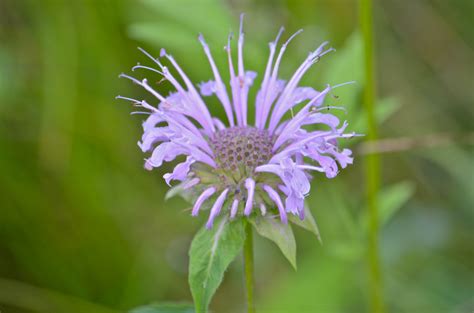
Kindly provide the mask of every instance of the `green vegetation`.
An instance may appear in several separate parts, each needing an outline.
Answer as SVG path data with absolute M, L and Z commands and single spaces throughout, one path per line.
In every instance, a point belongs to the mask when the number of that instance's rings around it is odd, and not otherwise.
M 177 197 L 164 201 L 168 188 L 161 177 L 166 171 L 143 171 L 143 155 L 135 144 L 140 137 L 141 115 L 130 117 L 131 106 L 113 99 L 118 94 L 142 98 L 142 90 L 116 77 L 138 63 L 148 61 L 135 47 L 143 47 L 157 55 L 162 47 L 175 56 L 194 82 L 207 81 L 212 75 L 196 37 L 203 32 L 219 64 L 226 69 L 224 47 L 229 29 L 237 30 L 239 13 L 246 12 L 246 56 L 248 68 L 262 72 L 267 57 L 268 45 L 282 24 L 286 27 L 285 38 L 301 27 L 305 29 L 285 55 L 281 72 L 290 74 L 310 51 L 326 39 L 338 50 L 320 61 L 302 81 L 318 89 L 353 80 L 357 83 L 336 89 L 326 104 L 346 106 L 350 130 L 369 135 L 348 141 L 356 157 L 354 166 L 332 180 L 315 177 L 308 204 L 318 225 L 305 225 L 308 230 L 321 234 L 323 246 L 313 234 L 293 226 L 297 245 L 296 272 L 274 244 L 254 236 L 255 288 L 253 296 L 257 312 L 370 312 L 370 271 L 367 263 L 368 241 L 376 221 L 379 225 L 380 271 L 383 277 L 383 298 L 386 312 L 465 313 L 474 310 L 474 265 L 472 242 L 474 196 L 473 187 L 472 73 L 474 54 L 473 2 L 468 0 L 374 1 L 374 43 L 377 95 L 370 120 L 364 105 L 364 33 L 359 34 L 358 1 L 317 1 L 119 0 L 80 1 L 52 0 L 4 0 L 0 2 L 0 210 L 0 311 L 5 313 L 124 312 L 140 306 L 134 312 L 190 312 L 191 292 L 188 283 L 188 250 L 193 236 L 205 222 L 205 217 L 191 218 L 188 203 Z M 242 257 L 230 265 L 210 305 L 213 312 L 242 312 L 246 309 Z M 376 152 L 380 174 L 376 188 L 378 219 L 368 223 L 365 160 Z M 217 115 L 223 115 L 214 99 L 208 100 Z M 158 85 L 165 94 L 169 84 Z M 159 75 L 148 79 L 158 83 Z

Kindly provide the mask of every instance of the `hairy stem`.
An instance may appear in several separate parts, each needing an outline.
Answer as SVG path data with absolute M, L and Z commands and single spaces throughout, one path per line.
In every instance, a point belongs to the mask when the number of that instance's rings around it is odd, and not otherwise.
M 247 313 L 256 313 L 255 307 L 254 300 L 254 274 L 253 251 L 253 237 L 252 226 L 250 223 L 246 223 L 245 229 L 246 237 L 244 244 L 244 259 L 245 281 L 246 287 L 247 309 Z
M 378 221 L 378 199 L 377 199 L 379 188 L 380 168 L 379 155 L 375 153 L 367 156 L 366 161 L 367 197 L 369 215 L 368 256 L 370 271 L 370 292 L 372 312 L 376 313 L 380 313 L 384 312 L 384 308 L 382 292 L 382 280 L 380 267 L 378 243 L 379 226 Z M 372 0 L 360 0 L 360 20 L 364 46 L 364 61 L 365 83 L 363 97 L 367 116 L 368 126 L 368 131 L 367 138 L 368 142 L 374 142 L 377 138 L 377 126 L 374 112 L 376 95 L 374 61 L 374 45 L 373 22 L 373 5 Z

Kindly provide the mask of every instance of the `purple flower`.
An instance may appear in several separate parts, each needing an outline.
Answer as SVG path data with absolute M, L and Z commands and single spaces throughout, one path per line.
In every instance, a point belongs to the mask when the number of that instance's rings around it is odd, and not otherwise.
M 140 80 L 124 74 L 119 75 L 131 80 L 142 87 L 157 99 L 157 106 L 147 102 L 118 96 L 147 111 L 138 113 L 150 114 L 143 124 L 144 133 L 138 144 L 142 151 L 150 155 L 145 161 L 145 168 L 151 170 L 179 157 L 184 158 L 172 172 L 164 175 L 167 184 L 174 180 L 183 182 L 184 188 L 193 188 L 198 194 L 191 214 L 196 217 L 206 201 L 210 211 L 207 227 L 212 228 L 215 217 L 221 214 L 229 214 L 231 218 L 260 214 L 277 213 L 283 223 L 287 223 L 287 214 L 294 214 L 304 219 L 304 200 L 310 190 L 311 172 L 320 172 L 331 178 L 353 161 L 350 149 L 339 149 L 338 138 L 351 138 L 355 133 L 346 133 L 347 122 L 341 123 L 335 115 L 321 112 L 329 108 L 322 106 L 326 95 L 335 87 L 328 86 L 320 91 L 307 87 L 299 87 L 299 82 L 311 66 L 333 49 L 326 49 L 326 42 L 309 54 L 287 82 L 278 78 L 280 63 L 288 44 L 300 31 L 291 36 L 280 48 L 277 55 L 277 47 L 283 28 L 279 32 L 275 40 L 269 44 L 270 54 L 255 101 L 248 98 L 248 92 L 258 74 L 245 69 L 243 57 L 244 36 L 242 18 L 237 46 L 237 65 L 233 65 L 230 34 L 226 48 L 229 66 L 229 84 L 225 83 L 214 61 L 209 47 L 201 34 L 199 40 L 209 61 L 213 74 L 212 79 L 199 85 L 199 91 L 186 75 L 172 56 L 162 49 L 158 59 L 139 49 L 154 62 L 157 68 L 138 65 L 131 70 L 144 69 L 158 73 L 175 88 L 176 92 L 164 96 L 154 89 L 146 79 Z M 226 117 L 225 122 L 212 116 L 203 97 L 216 96 L 223 107 Z M 300 108 L 296 113 L 293 109 L 300 103 Z M 291 111 L 291 118 L 285 118 Z

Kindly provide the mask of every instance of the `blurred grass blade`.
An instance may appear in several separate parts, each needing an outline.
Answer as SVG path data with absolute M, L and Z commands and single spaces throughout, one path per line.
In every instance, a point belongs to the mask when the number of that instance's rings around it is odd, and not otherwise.
M 21 308 L 27 310 L 37 312 L 63 312 L 86 313 L 119 313 L 117 311 L 74 297 L 50 290 L 33 286 L 17 281 L 0 278 L 0 303 L 15 307 Z
M 371 154 L 366 157 L 366 185 L 369 229 L 368 242 L 368 259 L 370 272 L 369 277 L 371 310 L 375 313 L 382 313 L 385 311 L 384 306 L 382 280 L 382 275 L 379 254 L 379 227 L 378 214 L 380 178 L 380 160 L 378 154 Z M 373 4 L 372 0 L 359 0 L 360 17 L 359 16 L 363 42 L 364 79 L 363 100 L 365 108 L 365 113 L 367 117 L 367 141 L 373 141 L 377 140 L 377 124 L 375 112 L 376 98 L 375 63 L 375 56 L 373 18 Z

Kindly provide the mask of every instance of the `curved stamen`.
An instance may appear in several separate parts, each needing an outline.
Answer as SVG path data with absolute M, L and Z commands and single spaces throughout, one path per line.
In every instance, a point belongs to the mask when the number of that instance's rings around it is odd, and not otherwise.
M 138 47 L 138 51 L 139 50 L 149 58 L 161 68 L 163 68 L 163 66 L 161 62 L 156 58 L 155 58 L 150 54 L 146 51 L 140 47 Z
M 312 53 L 309 54 L 309 55 L 296 71 L 286 86 L 279 98 L 273 109 L 271 118 L 270 120 L 269 129 L 272 133 L 278 124 L 281 118 L 291 105 L 290 98 L 293 92 L 297 86 L 299 82 L 303 76 L 312 65 L 318 61 L 320 57 L 332 49 L 332 48 L 327 50 L 323 52 L 323 47 L 328 44 L 326 42 L 321 45 Z
M 160 71 L 154 68 L 152 68 L 147 66 L 143 66 L 143 65 L 138 64 L 133 67 L 132 66 L 132 71 L 135 71 L 137 69 L 144 69 L 152 71 L 157 73 L 161 75 L 164 75 L 163 72 Z

